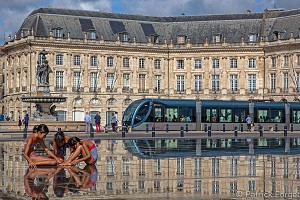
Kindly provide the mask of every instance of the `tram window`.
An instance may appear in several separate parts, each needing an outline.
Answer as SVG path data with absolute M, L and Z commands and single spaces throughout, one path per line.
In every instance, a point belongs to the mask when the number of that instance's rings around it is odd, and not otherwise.
M 220 109 L 220 116 L 219 121 L 222 122 L 232 122 L 232 109 Z
M 167 120 L 167 122 L 178 122 L 178 108 L 166 108 L 166 112 L 165 117 Z
M 143 105 L 143 107 L 139 109 L 134 120 L 135 123 L 139 123 L 140 121 L 144 120 L 144 119 L 146 116 L 149 110 L 149 105 L 150 107 L 149 103 L 145 103 L 147 104 Z M 152 121 L 151 118 L 150 120 Z M 149 117 L 148 118 L 149 120 Z
M 179 122 L 194 122 L 194 118 L 193 109 L 191 108 L 179 108 Z
M 300 110 L 293 110 L 293 114 L 292 117 L 293 115 L 292 122 L 295 123 L 300 123 Z
M 279 123 L 283 122 L 282 119 L 282 111 L 280 110 L 271 110 L 270 122 L 275 122 Z
M 205 122 L 211 122 L 211 114 L 210 109 L 205 109 L 205 111 L 206 117 Z
M 218 117 L 217 110 L 218 109 L 211 109 L 212 116 L 211 117 L 211 122 L 217 122 Z
M 234 112 L 234 122 L 237 123 L 245 122 L 246 116 L 246 109 L 235 109 Z
M 268 110 L 258 110 L 258 122 L 269 122 L 270 121 L 268 115 Z
M 163 122 L 162 108 L 161 107 L 157 107 L 155 108 L 154 109 L 154 116 L 155 122 Z

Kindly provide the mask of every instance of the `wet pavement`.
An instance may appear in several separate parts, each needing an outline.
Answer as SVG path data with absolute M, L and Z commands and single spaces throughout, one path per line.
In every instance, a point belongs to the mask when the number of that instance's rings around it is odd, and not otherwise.
M 88 199 L 198 199 L 294 199 L 300 198 L 300 137 L 280 138 L 224 138 L 220 139 L 214 138 L 175 138 L 170 139 L 148 138 L 131 140 L 127 139 L 95 139 L 99 155 L 99 159 L 95 165 L 89 165 L 81 164 L 77 166 L 63 168 L 57 167 L 39 167 L 34 170 L 29 170 L 27 162 L 22 156 L 24 145 L 22 141 L 0 142 L 0 188 L 3 199 L 8 199 L 8 195 L 20 199 L 79 199 L 83 200 Z

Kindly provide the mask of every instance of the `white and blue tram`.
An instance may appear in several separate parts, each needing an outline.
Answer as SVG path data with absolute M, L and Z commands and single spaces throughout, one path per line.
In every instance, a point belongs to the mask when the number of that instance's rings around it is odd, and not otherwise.
M 259 125 L 263 127 L 264 130 L 274 130 L 275 128 L 279 131 L 284 129 L 284 125 L 289 129 L 300 130 L 300 102 L 282 102 L 248 101 L 236 101 L 214 100 L 199 100 L 177 99 L 141 99 L 133 102 L 129 105 L 123 114 L 122 124 L 125 126 L 130 126 L 134 130 L 145 130 L 154 126 L 156 130 L 180 130 L 180 128 L 188 126 L 189 131 L 190 130 L 204 131 L 209 125 L 212 130 L 233 130 L 236 126 L 239 130 L 243 127 L 246 130 L 246 118 L 248 113 L 253 120 L 255 129 L 258 129 Z

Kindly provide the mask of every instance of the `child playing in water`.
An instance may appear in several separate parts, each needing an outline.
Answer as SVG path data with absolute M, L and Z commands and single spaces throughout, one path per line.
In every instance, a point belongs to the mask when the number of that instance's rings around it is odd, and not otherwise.
M 52 145 L 54 151 L 54 155 L 64 160 L 64 156 L 66 155 L 66 150 L 69 146 L 68 145 L 68 141 L 70 138 L 70 136 L 64 134 L 63 131 L 59 130 L 58 130 L 54 137 Z
M 37 165 L 55 165 L 59 164 L 63 162 L 63 160 L 55 156 L 47 147 L 44 142 L 44 138 L 46 137 L 49 132 L 49 131 L 48 127 L 44 124 L 39 124 L 41 125 L 35 126 L 34 125 L 33 132 L 30 136 L 28 136 L 25 142 L 24 157 L 28 162 L 30 168 L 36 168 Z M 42 147 L 51 158 L 43 156 L 38 156 L 35 152 L 35 148 L 39 143 Z
M 96 146 L 93 141 L 87 140 L 81 140 L 77 137 L 73 137 L 69 139 L 68 144 L 70 148 L 71 153 L 69 158 L 62 164 L 60 165 L 75 165 L 80 162 L 84 161 L 87 164 L 95 164 L 98 158 L 98 154 Z

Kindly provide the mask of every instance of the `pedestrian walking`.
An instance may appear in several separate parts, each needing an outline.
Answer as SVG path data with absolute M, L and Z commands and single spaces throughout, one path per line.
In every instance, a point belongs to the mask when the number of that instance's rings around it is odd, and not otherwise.
M 91 118 L 89 114 L 88 113 L 87 111 L 85 117 L 84 115 L 84 120 L 86 124 L 86 131 L 84 132 L 89 133 L 90 133 L 91 129 Z
M 101 132 L 101 125 L 100 127 L 101 121 L 101 117 L 99 113 L 100 112 L 97 112 L 94 118 L 96 127 L 96 132 Z
M 29 115 L 27 114 L 26 114 L 23 120 L 24 128 L 24 130 L 28 130 L 29 119 Z
M 246 121 L 247 125 L 247 129 L 250 133 L 251 130 L 252 118 L 251 119 L 250 115 L 247 115 Z
M 115 133 L 117 131 L 118 117 L 117 116 L 113 111 L 111 115 L 111 119 L 110 122 L 111 120 L 112 131 Z
M 22 122 L 21 117 L 19 115 L 18 121 L 18 125 L 20 130 L 21 130 Z

